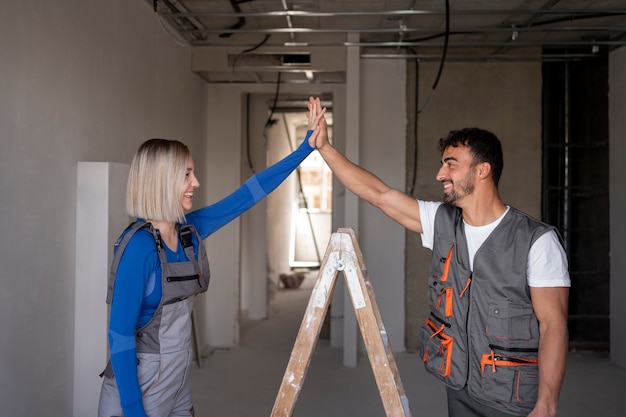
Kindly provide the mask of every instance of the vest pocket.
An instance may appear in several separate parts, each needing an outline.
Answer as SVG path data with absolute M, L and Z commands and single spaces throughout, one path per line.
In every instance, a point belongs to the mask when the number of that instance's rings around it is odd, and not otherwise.
M 198 280 L 199 282 L 200 277 L 199 273 L 194 275 L 180 276 L 170 276 L 166 278 L 167 282 L 182 282 L 187 281 Z
M 508 356 L 492 353 L 482 355 L 481 362 L 481 385 L 482 391 L 485 397 L 498 401 L 515 404 L 532 409 L 537 400 L 538 386 L 538 372 L 537 359 L 512 356 Z
M 486 333 L 492 338 L 500 340 L 530 340 L 533 333 L 532 328 L 538 324 L 533 323 L 533 311 L 531 306 L 510 303 L 506 301 L 490 302 L 487 320 Z
M 534 406 L 537 400 L 539 379 L 538 376 L 538 371 L 537 367 L 529 367 L 530 369 L 522 368 L 518 369 L 518 374 L 519 376 L 515 398 L 518 403 L 527 403 Z
M 436 304 L 435 309 L 443 313 L 445 317 L 452 317 L 453 313 L 453 287 L 446 287 L 441 289 Z M 443 306 L 443 311 L 441 310 Z
M 443 332 L 447 326 L 443 323 L 438 326 L 429 317 L 422 326 L 421 339 L 421 355 L 427 369 L 439 376 L 446 377 L 450 375 L 451 369 L 452 354 L 453 348 L 453 338 Z

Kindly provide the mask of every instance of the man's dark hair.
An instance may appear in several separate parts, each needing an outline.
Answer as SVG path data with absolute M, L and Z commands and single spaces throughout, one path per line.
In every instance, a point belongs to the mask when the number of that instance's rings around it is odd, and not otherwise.
M 465 128 L 460 130 L 454 130 L 449 133 L 447 137 L 439 139 L 438 148 L 442 154 L 447 147 L 467 146 L 473 157 L 473 166 L 485 162 L 491 164 L 492 177 L 496 186 L 498 186 L 499 181 L 503 168 L 503 155 L 500 141 L 495 134 L 487 130 L 476 128 Z

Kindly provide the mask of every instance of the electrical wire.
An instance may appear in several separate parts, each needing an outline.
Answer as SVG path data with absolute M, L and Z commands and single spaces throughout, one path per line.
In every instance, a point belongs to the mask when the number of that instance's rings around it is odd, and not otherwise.
M 410 184 L 409 195 L 413 195 L 415 188 L 416 184 L 417 172 L 417 159 L 418 155 L 417 151 L 418 143 L 418 137 L 417 133 L 418 123 L 418 118 L 416 113 L 413 117 L 413 128 L 414 126 L 413 137 L 414 141 L 413 146 L 413 163 L 412 178 Z M 418 93 L 419 69 L 418 61 L 416 58 L 415 60 L 414 101 L 414 108 L 417 109 L 419 104 Z
M 281 72 L 278 72 L 276 84 L 276 88 L 275 93 L 273 105 L 269 116 L 265 124 L 265 129 L 273 124 L 272 118 L 277 106 L 279 93 L 280 89 L 281 79 Z
M 413 195 L 416 186 L 417 172 L 417 160 L 418 154 L 417 150 L 418 146 L 418 136 L 417 132 L 418 126 L 418 116 L 427 106 L 437 86 L 441 76 L 446 59 L 450 32 L 450 14 L 449 1 L 445 0 L 446 12 L 445 16 L 446 24 L 445 33 L 442 35 L 445 37 L 443 50 L 437 75 L 427 98 L 421 108 L 419 108 L 418 90 L 419 74 L 419 60 L 415 59 L 415 83 L 414 101 L 415 109 L 417 109 L 413 119 L 414 131 L 412 178 L 410 182 L 409 195 Z M 430 36 L 420 40 L 427 40 L 442 36 L 439 33 L 438 35 Z M 417 53 L 411 48 L 409 50 L 414 56 Z
M 253 51 L 257 49 L 263 45 L 270 39 L 271 35 L 272 34 L 266 34 L 264 38 L 261 42 L 254 46 L 241 52 L 240 55 L 242 55 Z
M 270 38 L 271 36 L 270 34 L 266 34 L 263 40 L 257 44 L 250 48 L 240 52 L 234 59 L 232 66 L 232 72 L 235 72 L 236 66 L 238 61 L 240 57 L 257 49 L 264 45 Z
M 445 0 L 445 7 L 446 11 L 445 16 L 446 25 L 444 42 L 444 46 L 437 75 L 430 91 L 426 100 L 422 106 L 417 112 L 418 114 L 422 112 L 430 101 L 432 94 L 435 90 L 437 86 L 441 76 L 446 59 L 447 52 L 450 32 L 450 15 L 449 0 Z
M 232 25 L 232 26 L 228 29 L 235 30 L 242 28 L 246 23 L 246 22 L 245 18 L 240 16 L 238 18 L 236 23 Z M 239 2 L 236 0 L 230 0 L 231 7 L 233 8 L 234 12 L 239 13 L 241 13 L 241 10 L 239 6 Z M 234 32 L 223 32 L 218 35 L 218 37 L 222 38 L 226 38 L 232 36 Z
M 251 156 L 250 149 L 250 125 L 249 121 L 250 109 L 250 95 L 246 93 L 246 113 L 248 116 L 246 122 L 246 151 L 248 166 L 252 174 L 255 174 L 255 171 Z

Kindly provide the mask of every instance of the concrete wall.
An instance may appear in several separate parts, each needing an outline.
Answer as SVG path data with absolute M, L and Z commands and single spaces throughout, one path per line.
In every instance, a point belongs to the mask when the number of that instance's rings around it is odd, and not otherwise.
M 624 157 L 626 153 L 626 94 L 626 48 L 621 48 L 611 55 L 609 61 L 609 92 L 610 180 L 609 188 L 610 202 L 610 245 L 611 249 L 610 266 L 611 279 L 610 284 L 610 302 L 611 334 L 610 341 L 611 361 L 626 369 L 626 328 L 624 324 L 626 317 L 626 306 L 622 298 L 626 291 L 626 261 L 623 255 L 626 251 L 626 220 L 624 216 L 626 209 L 626 198 Z
M 113 162 L 127 164 L 140 142 L 156 136 L 182 139 L 196 154 L 204 148 L 206 109 L 206 84 L 189 71 L 189 50 L 179 46 L 163 32 L 149 5 L 144 1 L 68 0 L 61 2 L 31 0 L 20 2 L 4 2 L 0 19 L 0 227 L 2 238 L 0 251 L 1 279 L 0 305 L 0 414 L 16 416 L 34 415 L 55 417 L 72 415 L 73 365 L 74 339 L 79 346 L 82 334 L 74 334 L 75 243 L 77 165 L 79 161 Z
M 405 95 L 406 91 L 406 62 L 399 60 L 380 60 L 368 59 L 361 62 L 360 135 L 359 148 L 359 165 L 373 172 L 390 186 L 399 189 L 404 189 L 405 168 L 403 164 L 404 158 L 406 131 Z M 381 211 L 367 203 L 360 201 L 358 219 L 359 223 L 357 237 L 391 346 L 396 351 L 405 351 L 405 305 L 397 300 L 404 299 L 404 287 L 405 239 L 404 228 L 384 215 Z

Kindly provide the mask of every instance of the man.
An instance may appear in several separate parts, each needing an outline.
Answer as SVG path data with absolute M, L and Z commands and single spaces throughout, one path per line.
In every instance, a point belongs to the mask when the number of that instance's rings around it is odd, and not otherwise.
M 443 203 L 417 200 L 398 190 L 391 188 L 372 173 L 351 162 L 328 142 L 326 121 L 322 119 L 316 147 L 336 176 L 349 190 L 381 210 L 396 222 L 421 235 L 423 246 L 433 250 L 429 280 L 430 314 L 421 331 L 421 353 L 426 369 L 447 386 L 449 416 L 458 417 L 485 416 L 555 416 L 565 370 L 568 343 L 567 310 L 570 281 L 566 256 L 555 229 L 503 203 L 498 193 L 498 184 L 503 165 L 501 144 L 495 135 L 482 129 L 470 128 L 452 132 L 439 142 L 442 165 L 435 178 L 443 184 Z M 321 111 L 320 99 L 310 98 L 309 107 Z

